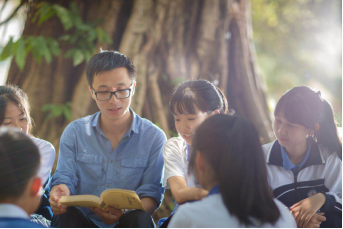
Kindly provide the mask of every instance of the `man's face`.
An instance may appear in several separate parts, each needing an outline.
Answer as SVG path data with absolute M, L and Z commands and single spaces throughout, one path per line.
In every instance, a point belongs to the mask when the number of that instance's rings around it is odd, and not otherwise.
M 129 109 L 131 102 L 131 98 L 134 93 L 135 87 L 135 82 L 130 79 L 127 69 L 125 67 L 121 67 L 108 71 L 101 72 L 94 76 L 93 82 L 92 86 L 95 92 L 112 92 L 120 90 L 127 89 L 131 88 L 131 92 L 128 98 L 121 99 L 117 99 L 113 94 L 110 100 L 103 101 L 99 101 L 96 97 L 91 87 L 89 88 L 93 98 L 96 102 L 98 107 L 101 111 L 102 119 L 111 121 L 120 120 L 121 118 L 129 116 Z M 133 85 L 130 87 L 131 83 Z

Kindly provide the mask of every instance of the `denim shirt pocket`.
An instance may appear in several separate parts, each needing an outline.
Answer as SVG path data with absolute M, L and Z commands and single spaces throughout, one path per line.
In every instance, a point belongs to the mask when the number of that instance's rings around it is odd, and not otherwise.
M 83 183 L 94 185 L 101 185 L 105 183 L 105 175 L 103 167 L 103 163 L 104 159 L 101 155 L 89 154 L 78 154 L 77 157 L 77 168 L 80 182 Z
M 120 174 L 120 179 L 122 183 L 127 185 L 134 189 L 138 188 L 138 186 L 143 175 L 143 173 L 147 165 L 148 160 L 145 158 L 137 158 L 133 159 L 121 159 L 121 167 L 119 172 Z

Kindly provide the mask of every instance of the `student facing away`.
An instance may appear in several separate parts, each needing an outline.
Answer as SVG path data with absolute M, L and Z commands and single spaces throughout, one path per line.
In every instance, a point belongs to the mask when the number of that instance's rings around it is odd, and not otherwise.
M 52 212 L 50 207 L 49 198 L 49 193 L 50 191 L 49 184 L 51 180 L 51 176 L 50 176 L 55 157 L 55 150 L 53 145 L 49 142 L 42 139 L 37 138 L 33 137 L 31 133 L 32 127 L 32 120 L 30 116 L 30 106 L 28 100 L 27 94 L 19 88 L 10 84 L 5 86 L 0 86 L 0 127 L 15 127 L 22 131 L 26 134 L 31 137 L 31 139 L 37 146 L 41 155 L 42 160 L 40 165 L 39 174 L 41 181 L 44 186 L 45 191 L 42 197 L 41 203 L 38 209 L 32 217 L 32 220 L 35 222 L 36 214 L 41 215 L 50 221 L 52 217 Z
M 136 69 L 131 59 L 116 51 L 103 51 L 91 58 L 86 67 L 86 74 L 89 85 L 89 91 L 100 111 L 92 115 L 74 121 L 67 126 L 60 139 L 60 149 L 57 169 L 52 179 L 52 187 L 50 195 L 50 201 L 54 215 L 51 225 L 55 227 L 154 227 L 151 216 L 160 204 L 163 198 L 162 176 L 163 160 L 162 150 L 166 137 L 163 131 L 149 121 L 140 117 L 130 108 L 131 100 L 136 88 Z M 119 209 L 108 207 L 103 210 L 94 207 L 88 208 L 67 207 L 60 204 L 59 200 L 61 196 L 88 194 L 99 196 L 105 189 L 117 188 L 133 190 L 138 194 L 146 211 L 138 210 L 129 211 L 124 213 Z
M 342 227 L 342 164 L 341 160 L 342 154 L 342 145 L 337 133 L 337 128 L 332 108 L 326 100 L 322 98 L 320 92 L 315 92 L 307 86 L 300 86 L 287 91 L 278 102 L 275 111 L 274 130 L 277 140 L 263 146 L 266 159 L 269 182 L 275 197 L 289 207 L 297 222 L 298 227 Z
M 43 226 L 30 221 L 29 215 L 36 211 L 40 203 L 41 196 L 43 193 L 43 189 L 41 185 L 41 179 L 39 175 L 40 163 L 41 156 L 37 147 L 30 137 L 18 129 L 1 127 L 0 130 L 0 228 L 38 228 Z
M 265 164 L 258 134 L 252 123 L 241 118 L 222 114 L 218 114 L 208 118 L 200 125 L 193 136 L 192 147 L 192 152 L 189 164 L 189 172 L 194 172 L 195 177 L 203 188 L 209 191 L 209 194 L 201 200 L 181 205 L 175 213 L 170 222 L 169 227 L 181 227 L 185 228 L 194 227 L 212 227 L 210 228 L 229 227 L 296 227 L 295 221 L 286 206 L 274 198 L 268 184 Z

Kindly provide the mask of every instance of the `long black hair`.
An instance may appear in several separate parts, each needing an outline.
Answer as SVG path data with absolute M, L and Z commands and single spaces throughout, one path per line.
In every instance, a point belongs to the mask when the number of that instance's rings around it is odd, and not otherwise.
M 236 216 L 243 223 L 247 225 L 252 224 L 250 217 L 258 219 L 262 224 L 266 222 L 275 223 L 281 215 L 273 199 L 273 194 L 268 185 L 266 168 L 263 153 L 259 139 L 258 132 L 251 122 L 236 116 L 222 114 L 218 114 L 210 117 L 201 124 L 196 131 L 193 140 L 191 158 L 189 164 L 189 173 L 195 168 L 195 159 L 198 151 L 200 151 L 214 171 L 216 178 L 219 182 L 220 192 L 226 207 L 230 213 Z
M 274 114 L 275 116 L 282 112 L 287 120 L 292 123 L 296 123 L 307 128 L 315 131 L 313 138 L 318 141 L 316 143 L 322 144 L 338 154 L 339 158 L 342 159 L 342 143 L 338 135 L 337 124 L 331 104 L 326 100 L 322 98 L 320 91 L 316 92 L 306 86 L 298 86 L 287 91 L 278 102 Z M 314 124 L 319 123 L 319 128 L 317 131 Z
M 222 113 L 228 113 L 228 103 L 226 98 L 223 92 L 218 88 L 210 82 L 206 80 L 189 80 L 184 82 L 175 88 L 172 93 L 169 104 L 169 109 L 174 116 L 177 112 L 179 114 L 184 114 L 186 113 L 191 114 L 195 114 L 195 107 L 197 107 L 200 111 L 205 112 L 212 112 L 218 109 Z

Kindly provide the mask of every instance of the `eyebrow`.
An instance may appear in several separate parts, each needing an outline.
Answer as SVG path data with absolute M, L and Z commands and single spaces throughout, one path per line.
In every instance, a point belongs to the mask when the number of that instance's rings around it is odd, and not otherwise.
M 24 116 L 24 112 L 22 112 L 18 117 L 22 116 L 23 114 Z M 13 119 L 10 117 L 6 117 L 3 119 Z

